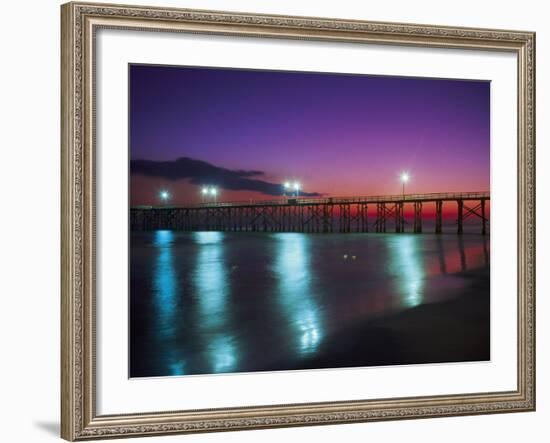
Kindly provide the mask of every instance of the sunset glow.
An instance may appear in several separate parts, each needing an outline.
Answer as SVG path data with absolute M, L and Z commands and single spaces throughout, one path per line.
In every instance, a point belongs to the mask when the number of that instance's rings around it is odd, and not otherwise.
M 218 198 L 225 201 L 270 199 L 299 192 L 301 197 L 400 194 L 404 183 L 407 193 L 466 191 L 488 191 L 490 186 L 489 162 L 490 158 L 490 83 L 485 81 L 456 80 L 290 72 L 132 65 L 130 71 L 131 204 L 157 204 L 159 189 L 169 188 L 171 204 L 200 203 L 205 183 L 219 190 Z

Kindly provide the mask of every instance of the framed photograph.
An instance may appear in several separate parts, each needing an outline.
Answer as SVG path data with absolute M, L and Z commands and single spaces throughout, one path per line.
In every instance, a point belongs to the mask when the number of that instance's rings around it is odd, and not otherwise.
M 527 411 L 535 410 L 535 34 L 528 32 L 98 4 L 75 2 L 61 6 L 62 19 L 62 438 L 73 440 Z

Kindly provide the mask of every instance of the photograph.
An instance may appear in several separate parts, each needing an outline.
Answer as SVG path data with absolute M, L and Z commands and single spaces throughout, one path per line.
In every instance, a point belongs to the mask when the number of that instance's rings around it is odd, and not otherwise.
M 56 172 L 59 181 L 41 180 L 40 187 L 26 192 L 26 182 L 12 178 L 13 199 L 38 195 L 42 204 L 42 189 L 52 182 L 58 195 L 59 272 L 47 271 L 45 257 L 32 270 L 56 276 L 60 294 L 58 314 L 35 308 L 33 312 L 60 327 L 39 326 L 39 331 L 56 330 L 60 352 L 49 352 L 44 345 L 29 347 L 58 357 L 59 387 L 49 379 L 42 386 L 57 391 L 60 405 L 59 435 L 68 441 L 224 432 L 224 438 L 243 439 L 241 431 L 258 430 L 270 441 L 293 426 L 321 441 L 343 438 L 357 428 L 388 441 L 398 440 L 415 419 L 428 418 L 414 441 L 439 435 L 437 425 L 461 441 L 494 436 L 494 428 L 511 441 L 524 439 L 526 426 L 533 430 L 532 413 L 514 422 L 510 414 L 537 410 L 536 295 L 536 139 L 536 49 L 543 13 L 521 19 L 516 10 L 495 14 L 495 4 L 453 10 L 446 18 L 434 3 L 396 6 L 380 4 L 379 12 L 357 4 L 353 6 L 270 2 L 221 10 L 215 3 L 146 5 L 68 2 L 58 9 L 57 32 L 43 32 L 45 40 L 54 37 L 58 54 L 31 50 L 37 67 L 56 60 L 59 90 L 31 81 L 57 104 L 30 121 L 38 128 L 14 131 L 17 139 L 53 140 L 49 130 L 55 129 L 61 147 L 56 165 L 32 160 L 37 169 Z M 50 239 L 34 227 L 25 230 L 36 256 L 38 239 Z M 36 109 L 20 99 L 20 88 L 12 88 L 26 114 Z M 25 277 L 15 282 L 34 282 L 40 292 L 44 279 Z M 21 176 L 21 161 L 10 163 L 13 174 Z M 8 329 L 19 331 L 16 315 Z M 23 255 L 20 236 L 12 236 Z M 45 338 L 32 332 L 31 342 Z M 8 152 L 30 154 L 27 148 Z
M 330 369 L 491 361 L 490 313 L 491 81 L 483 80 L 371 75 L 352 73 L 290 71 L 128 63 L 129 234 L 129 378 Z

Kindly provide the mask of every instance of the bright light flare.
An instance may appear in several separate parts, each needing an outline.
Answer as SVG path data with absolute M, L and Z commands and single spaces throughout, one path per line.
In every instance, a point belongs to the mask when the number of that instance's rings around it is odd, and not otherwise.
M 210 194 L 215 196 L 216 194 L 217 196 L 218 192 L 217 188 L 212 187 L 211 189 L 210 187 Z
M 402 172 L 400 176 L 400 178 L 403 183 L 407 183 L 410 179 L 410 176 L 408 172 Z
M 294 190 L 299 191 L 301 188 L 301 184 L 298 182 L 294 182 L 293 187 Z
M 169 199 L 170 197 L 170 195 L 168 191 L 164 190 L 162 191 L 160 191 L 159 195 L 162 200 L 165 201 Z

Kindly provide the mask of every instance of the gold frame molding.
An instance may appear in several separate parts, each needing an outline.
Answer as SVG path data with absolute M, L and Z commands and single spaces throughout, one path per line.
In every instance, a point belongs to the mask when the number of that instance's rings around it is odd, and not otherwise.
M 61 287 L 61 436 L 70 441 L 103 438 L 327 424 L 524 411 L 535 410 L 535 34 L 531 32 L 356 21 L 350 20 L 282 16 L 73 2 L 61 6 L 61 75 L 62 79 L 61 120 L 62 161 L 61 168 Z M 518 378 L 516 391 L 453 395 L 228 408 L 97 416 L 95 405 L 95 264 L 94 75 L 94 35 L 98 28 L 175 32 L 296 39 L 504 51 L 517 54 L 518 84 L 518 342 Z

